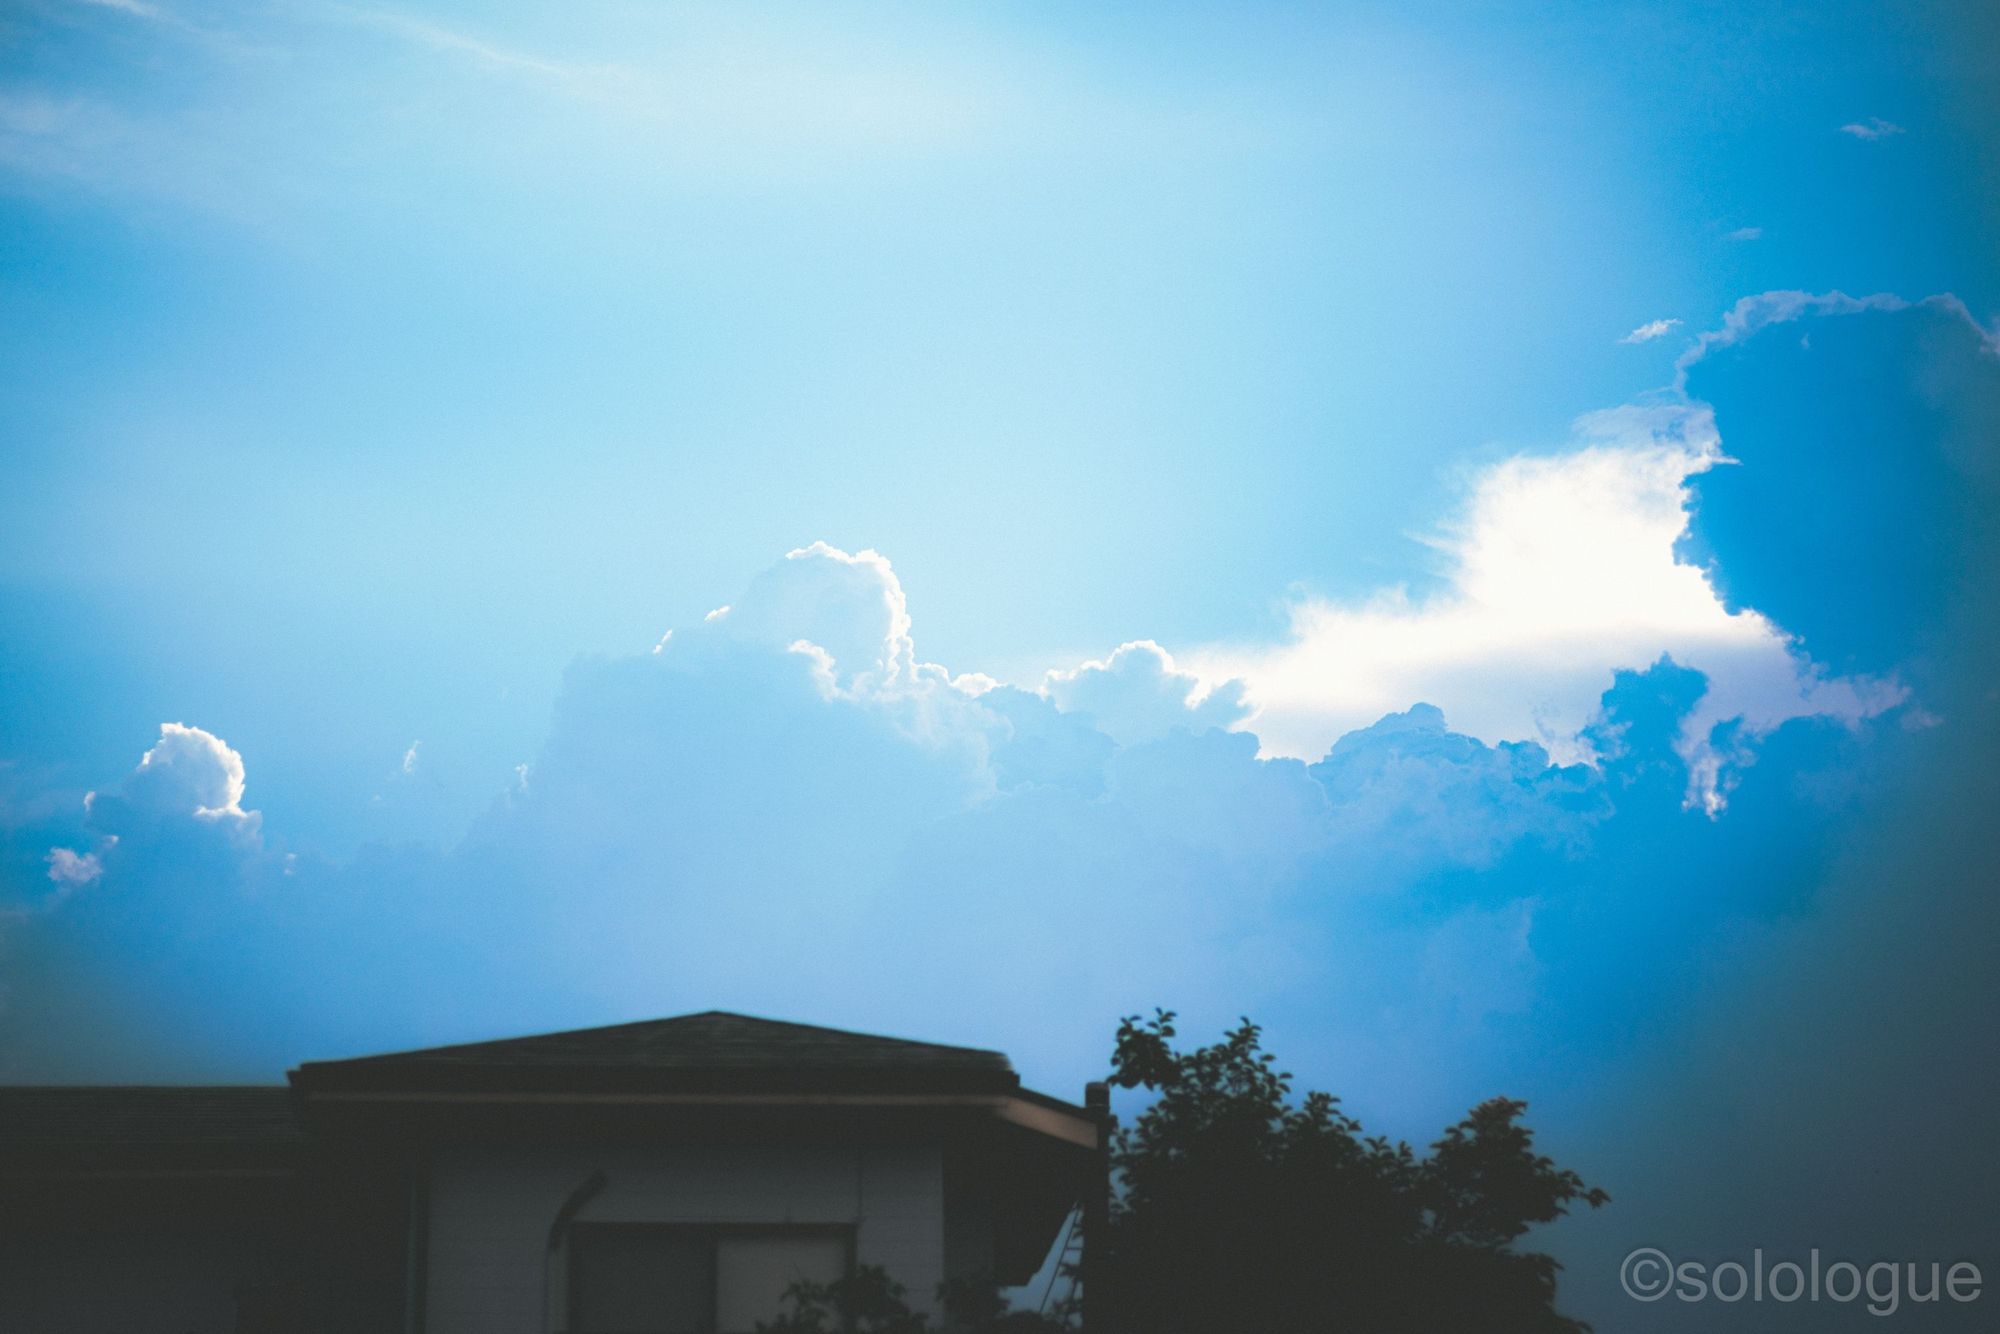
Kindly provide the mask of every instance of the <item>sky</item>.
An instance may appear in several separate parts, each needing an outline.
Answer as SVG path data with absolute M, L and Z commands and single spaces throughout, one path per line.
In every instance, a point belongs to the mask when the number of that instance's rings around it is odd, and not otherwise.
M 271 1079 L 298 1060 L 719 1007 L 1005 1048 L 1032 1083 L 1063 1094 L 1100 1071 L 1119 1015 L 1176 1007 L 1198 1033 L 1251 1013 L 1292 1068 L 1383 1130 L 1422 1142 L 1483 1096 L 1526 1097 L 1544 1145 L 1613 1193 L 1613 1207 L 1554 1229 L 1568 1307 L 1610 1329 L 1822 1327 L 1827 1311 L 1636 1306 L 1616 1292 L 1617 1257 L 1640 1242 L 1698 1252 L 1814 1244 L 1897 1258 L 2000 1257 L 1980 1099 L 2000 1089 L 1991 1048 L 1995 594 L 2000 561 L 2000 25 L 1977 5 L 914 6 L 168 4 L 165 0 L 16 0 L 0 30 L 0 1079 Z

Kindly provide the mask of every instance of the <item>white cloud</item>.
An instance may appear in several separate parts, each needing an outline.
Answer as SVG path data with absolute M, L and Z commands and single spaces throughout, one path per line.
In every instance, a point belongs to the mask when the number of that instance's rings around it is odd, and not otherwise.
M 245 789 L 245 769 L 241 755 L 212 733 L 177 722 L 161 723 L 161 739 L 141 757 L 137 770 L 126 786 L 127 795 L 142 796 L 159 808 L 210 819 L 241 818 L 247 814 L 240 805 Z
M 788 553 L 783 561 L 758 576 L 744 597 L 709 614 L 703 623 L 731 640 L 752 642 L 793 651 L 822 653 L 837 689 L 865 693 L 910 684 L 917 675 L 907 602 L 889 561 L 871 549 L 852 554 L 818 541 Z
M 1726 462 L 1708 412 L 1696 404 L 1663 404 L 1592 413 L 1576 423 L 1574 448 L 1560 455 L 1512 457 L 1477 474 L 1462 515 L 1434 542 L 1446 561 L 1444 590 L 1419 600 L 1399 587 L 1356 603 L 1309 596 L 1292 605 L 1290 633 L 1278 643 L 1212 647 L 1187 656 L 1205 677 L 1243 679 L 1254 714 L 1248 724 L 1271 754 L 1316 758 L 1338 737 L 1419 699 L 1441 706 L 1456 729 L 1490 741 L 1534 739 L 1562 759 L 1588 756 L 1579 735 L 1617 669 L 1642 667 L 1665 655 L 1708 674 L 1711 688 L 1690 723 L 1684 748 L 1699 770 L 1697 796 L 1713 800 L 1722 764 L 1704 757 L 1709 728 L 1739 715 L 1753 735 L 1804 714 L 1865 717 L 1901 697 L 1890 687 L 1824 679 L 1795 653 L 1785 633 L 1754 611 L 1728 612 L 1700 570 L 1677 561 L 1674 549 L 1686 526 L 1687 480 Z
M 421 740 L 417 740 L 412 742 L 404 754 L 400 763 L 400 772 L 405 775 L 412 775 L 418 766 Z
M 245 768 L 242 756 L 222 739 L 201 728 L 170 721 L 160 725 L 160 738 L 114 792 L 93 792 L 85 799 L 90 825 L 115 843 L 122 833 L 174 836 L 175 829 L 249 850 L 261 846 L 261 812 L 244 809 Z
M 45 859 L 48 866 L 48 879 L 67 890 L 90 884 L 102 875 L 103 867 L 96 853 L 80 854 L 68 848 L 56 847 L 49 850 Z
M 1758 226 L 1747 226 L 1736 229 L 1729 233 L 1727 239 L 1739 242 L 1746 242 L 1761 239 L 1764 230 Z
M 1863 141 L 1876 141 L 1906 132 L 1904 127 L 1877 117 L 1871 117 L 1866 123 L 1849 123 L 1841 126 L 1839 132 Z
M 1636 328 L 1619 341 L 1626 344 L 1638 344 L 1652 341 L 1666 335 L 1681 324 L 1680 319 L 1655 319 Z
M 1160 737 L 1177 728 L 1198 732 L 1215 727 L 1228 727 L 1247 718 L 1240 682 L 1206 683 L 1196 674 L 1179 669 L 1169 653 L 1151 640 L 1124 643 L 1105 660 L 1086 662 L 1068 671 L 1049 671 L 1040 690 L 1066 713 L 1078 714 L 1107 735 L 1124 745 Z

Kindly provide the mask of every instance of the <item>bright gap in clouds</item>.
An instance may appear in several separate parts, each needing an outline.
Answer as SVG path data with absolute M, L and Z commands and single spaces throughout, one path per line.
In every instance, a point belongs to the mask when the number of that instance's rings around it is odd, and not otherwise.
M 1619 669 L 1644 669 L 1666 657 L 1706 678 L 1705 694 L 1686 718 L 1677 749 L 1689 768 L 1687 799 L 1715 814 L 1756 740 L 1789 719 L 1816 716 L 1853 723 L 1895 706 L 1907 692 L 1894 680 L 1831 676 L 1811 660 L 1795 638 L 1756 610 L 1726 608 L 1704 570 L 1678 558 L 1688 524 L 1689 480 L 1711 468 L 1731 466 L 1707 406 L 1675 397 L 1583 415 L 1565 452 L 1511 457 L 1474 473 L 1462 511 L 1426 540 L 1443 561 L 1444 590 L 1418 600 L 1398 586 L 1356 603 L 1309 596 L 1292 604 L 1288 633 L 1276 642 L 1201 646 L 1177 656 L 1151 640 L 1125 644 L 1104 658 L 1045 673 L 1037 693 L 1123 746 L 1216 727 L 1254 733 L 1265 757 L 1320 760 L 1339 738 L 1420 703 L 1439 707 L 1452 729 L 1490 743 L 1533 741 L 1561 764 L 1599 759 L 1584 735 Z M 950 681 L 960 695 L 980 695 L 998 683 L 917 662 L 902 586 L 886 559 L 871 550 L 852 555 L 817 542 L 758 579 L 749 613 L 723 611 L 735 632 L 814 655 L 829 695 L 925 694 Z
M 1240 726 L 1258 735 L 1265 754 L 1316 760 L 1342 735 L 1419 700 L 1440 706 L 1454 728 L 1490 742 L 1535 740 L 1562 762 L 1592 758 L 1580 736 L 1617 668 L 1641 668 L 1665 656 L 1707 675 L 1710 687 L 1681 741 L 1694 780 L 1690 796 L 1716 809 L 1728 760 L 1711 735 L 1718 724 L 1740 718 L 1743 736 L 1762 734 L 1789 718 L 1820 714 L 1853 721 L 1892 706 L 1903 694 L 1893 683 L 1829 678 L 1802 655 L 1785 631 L 1754 610 L 1728 611 L 1700 569 L 1677 560 L 1676 547 L 1687 526 L 1688 479 L 1712 467 L 1730 466 L 1705 406 L 1674 403 L 1607 410 L 1579 418 L 1568 453 L 1513 457 L 1477 473 L 1461 516 L 1428 541 L 1444 558 L 1445 589 L 1417 600 L 1398 586 L 1356 603 L 1307 596 L 1291 605 L 1289 633 L 1279 642 L 1210 646 L 1182 656 L 1204 682 L 1239 681 L 1251 714 Z

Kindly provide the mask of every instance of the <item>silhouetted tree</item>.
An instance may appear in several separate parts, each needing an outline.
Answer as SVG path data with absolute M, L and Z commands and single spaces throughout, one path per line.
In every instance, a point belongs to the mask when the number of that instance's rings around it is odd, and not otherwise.
M 1117 1032 L 1112 1083 L 1158 1094 L 1114 1139 L 1112 1160 L 1117 1179 L 1107 1237 L 1093 1239 L 1089 1334 L 1582 1334 L 1589 1326 L 1555 1312 L 1557 1263 L 1548 1255 L 1512 1249 L 1532 1225 L 1554 1220 L 1577 1200 L 1596 1208 L 1609 1197 L 1535 1152 L 1521 1102 L 1496 1098 L 1475 1108 L 1419 1158 L 1407 1144 L 1370 1136 L 1324 1092 L 1292 1097 L 1292 1080 L 1260 1046 L 1260 1028 L 1246 1019 L 1216 1045 L 1176 1052 L 1174 1013 L 1159 1010 L 1152 1019 L 1126 1018 Z M 973 1334 L 1056 1334 L 1071 1327 L 1073 1303 L 1064 1301 L 1053 1318 L 1009 1308 L 992 1285 L 950 1284 L 940 1293 L 944 1321 L 910 1310 L 904 1289 L 879 1268 L 865 1267 L 831 1284 L 800 1283 L 787 1292 L 787 1311 L 764 1334 L 932 1334 L 941 1328 Z
M 1609 1197 L 1534 1152 L 1520 1102 L 1496 1098 L 1477 1107 L 1419 1159 L 1408 1145 L 1370 1136 L 1325 1093 L 1291 1094 L 1291 1079 L 1260 1046 L 1260 1029 L 1247 1019 L 1215 1045 L 1178 1053 L 1173 1013 L 1159 1010 L 1152 1019 L 1127 1018 L 1118 1029 L 1112 1082 L 1156 1092 L 1158 1098 L 1117 1135 L 1112 1158 L 1118 1181 L 1109 1230 L 1093 1268 L 1092 1316 L 1114 1317 L 1117 1334 L 1573 1334 L 1589 1328 L 1554 1311 L 1557 1263 L 1547 1255 L 1512 1249 L 1530 1226 L 1558 1218 L 1578 1199 L 1594 1209 Z

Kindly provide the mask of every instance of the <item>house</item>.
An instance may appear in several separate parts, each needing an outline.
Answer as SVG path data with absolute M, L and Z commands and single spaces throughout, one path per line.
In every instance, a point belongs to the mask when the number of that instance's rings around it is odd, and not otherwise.
M 1025 1282 L 1043 1263 L 1072 1209 L 1103 1189 L 1105 1116 L 1099 1085 L 1080 1106 L 1025 1089 L 1003 1054 L 710 1011 L 648 1022 L 300 1065 L 284 1087 L 23 1087 L 0 1089 L 0 1329 L 50 1334 L 259 1334 L 321 1329 L 409 1334 L 618 1334 L 752 1331 L 794 1279 L 832 1279 L 855 1265 L 880 1265 L 921 1304 L 948 1278 Z

